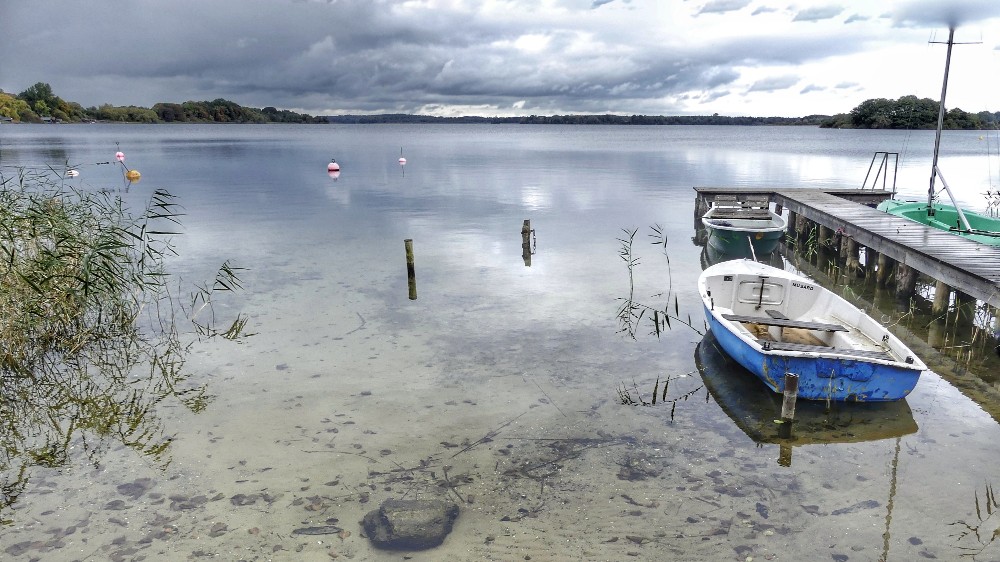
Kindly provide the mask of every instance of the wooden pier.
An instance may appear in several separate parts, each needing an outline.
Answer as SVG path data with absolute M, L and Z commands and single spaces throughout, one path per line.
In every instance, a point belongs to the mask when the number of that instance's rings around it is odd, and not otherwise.
M 880 190 L 867 190 L 796 188 L 753 189 L 697 187 L 696 216 L 700 216 L 717 194 L 765 195 L 780 209 L 789 209 L 789 233 L 802 233 L 803 220 L 819 224 L 822 240 L 837 232 L 849 242 L 869 248 L 877 253 L 880 267 L 887 263 L 886 258 L 938 281 L 938 291 L 955 290 L 1000 309 L 1000 247 L 988 246 L 881 211 L 870 206 L 890 197 L 891 193 Z M 876 264 L 871 255 L 865 255 L 870 266 Z

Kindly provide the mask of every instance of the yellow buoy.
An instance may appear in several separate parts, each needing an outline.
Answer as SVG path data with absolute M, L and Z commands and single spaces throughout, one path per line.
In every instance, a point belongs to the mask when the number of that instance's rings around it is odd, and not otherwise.
M 132 182 L 138 182 L 141 177 L 141 173 L 136 170 L 128 170 L 125 175 L 126 179 Z

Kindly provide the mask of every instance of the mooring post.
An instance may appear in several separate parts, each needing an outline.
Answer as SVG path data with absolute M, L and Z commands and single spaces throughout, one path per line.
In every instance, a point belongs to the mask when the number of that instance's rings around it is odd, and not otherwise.
M 522 239 L 522 258 L 526 267 L 531 267 L 531 235 L 533 231 L 531 228 L 529 219 L 524 219 L 521 231 Z
M 794 419 L 798 390 L 799 375 L 792 373 L 786 373 L 784 379 L 784 386 L 781 416 L 781 424 L 779 430 L 779 436 L 782 438 L 790 438 L 792 433 L 792 426 Z
M 788 443 L 779 443 L 779 456 L 777 461 L 780 466 L 785 467 L 790 467 L 792 463 L 792 445 Z
M 938 319 L 943 321 L 948 309 L 950 302 L 951 288 L 945 283 L 937 280 L 932 307 L 932 315 Z
M 416 300 L 417 298 L 415 275 L 414 255 L 413 250 L 413 243 L 412 239 L 405 239 L 404 242 L 406 258 L 407 271 L 409 295 L 409 300 Z

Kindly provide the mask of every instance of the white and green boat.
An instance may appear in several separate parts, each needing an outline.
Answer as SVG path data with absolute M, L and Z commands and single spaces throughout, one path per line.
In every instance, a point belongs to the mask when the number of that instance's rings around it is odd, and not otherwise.
M 1000 218 L 979 213 L 960 207 L 950 189 L 938 166 L 938 159 L 945 112 L 945 102 L 952 48 L 954 44 L 954 26 L 949 31 L 946 60 L 933 155 L 932 172 L 926 201 L 902 201 L 893 199 L 882 202 L 877 208 L 893 215 L 902 217 L 988 245 L 1000 246 Z M 937 200 L 939 191 L 945 191 L 952 204 L 942 203 Z M 941 181 L 942 188 L 936 191 L 936 179 Z

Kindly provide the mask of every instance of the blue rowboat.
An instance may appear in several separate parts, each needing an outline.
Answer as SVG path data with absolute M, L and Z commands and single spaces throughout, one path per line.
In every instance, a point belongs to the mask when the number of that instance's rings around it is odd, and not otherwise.
M 832 292 L 799 275 L 749 260 L 732 260 L 710 266 L 699 276 L 699 287 L 709 328 L 724 351 L 776 392 L 784 392 L 784 374 L 793 373 L 799 376 L 798 396 L 805 399 L 839 401 L 893 401 L 902 399 L 912 391 L 926 366 L 902 341 L 864 312 Z

